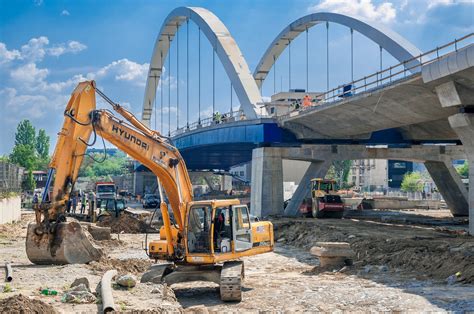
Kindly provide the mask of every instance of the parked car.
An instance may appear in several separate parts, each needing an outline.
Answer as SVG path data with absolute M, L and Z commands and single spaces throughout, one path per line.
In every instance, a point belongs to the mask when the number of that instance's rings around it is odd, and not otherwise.
M 155 208 L 159 206 L 160 202 L 160 200 L 158 196 L 153 194 L 146 194 L 143 200 L 143 207 L 146 208 Z

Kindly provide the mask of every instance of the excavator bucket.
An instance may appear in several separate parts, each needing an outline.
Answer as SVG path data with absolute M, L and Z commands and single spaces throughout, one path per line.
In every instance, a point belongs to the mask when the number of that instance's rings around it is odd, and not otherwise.
M 32 263 L 45 265 L 54 264 L 82 264 L 99 260 L 103 254 L 102 250 L 94 244 L 91 235 L 85 230 L 81 226 L 78 222 L 63 222 L 56 225 L 55 233 L 44 233 L 39 235 L 37 231 L 37 224 L 31 222 L 28 226 L 26 241 L 26 251 L 28 258 Z

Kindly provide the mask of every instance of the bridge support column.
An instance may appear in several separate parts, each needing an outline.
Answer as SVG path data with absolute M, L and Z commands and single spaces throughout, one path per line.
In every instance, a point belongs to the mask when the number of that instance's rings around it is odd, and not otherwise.
M 284 214 L 286 216 L 299 216 L 299 208 L 303 200 L 310 195 L 310 191 L 311 187 L 310 184 L 310 180 L 317 177 L 324 177 L 326 174 L 331 164 L 331 160 L 326 160 L 322 161 L 316 161 L 312 162 L 306 171 L 290 201 L 285 209 Z
M 264 217 L 270 215 L 281 215 L 283 212 L 283 169 L 280 148 L 263 147 L 254 149 L 252 153 L 251 193 L 251 214 L 258 217 Z
M 459 113 L 449 117 L 449 122 L 454 131 L 457 133 L 462 143 L 466 153 L 468 159 L 469 165 L 469 233 L 474 236 L 474 113 Z
M 424 163 L 429 173 L 443 197 L 453 216 L 467 216 L 469 213 L 468 196 L 468 192 L 455 168 L 454 168 L 450 160 L 445 162 L 439 161 L 427 161 Z

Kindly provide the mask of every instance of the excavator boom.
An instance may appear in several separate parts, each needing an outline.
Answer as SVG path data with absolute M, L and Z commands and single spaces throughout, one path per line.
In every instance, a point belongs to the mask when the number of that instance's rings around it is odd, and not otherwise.
M 184 231 L 184 224 L 186 204 L 193 200 L 191 184 L 185 164 L 178 150 L 157 132 L 148 128 L 131 113 L 120 105 L 114 103 L 97 88 L 94 81 L 87 81 L 79 84 L 74 91 L 64 113 L 65 117 L 62 129 L 58 134 L 58 141 L 51 161 L 48 179 L 42 201 L 35 209 L 36 223 L 29 226 L 26 243 L 28 257 L 32 262 L 40 264 L 50 263 L 59 264 L 88 262 L 100 258 L 100 251 L 90 240 L 79 224 L 66 223 L 65 210 L 87 148 L 95 143 L 98 135 L 150 169 L 158 178 L 166 193 L 181 238 Z M 166 205 L 162 199 L 161 207 L 167 238 L 168 253 L 172 255 L 176 244 L 171 234 L 171 222 Z M 96 110 L 96 93 L 110 103 L 115 111 L 121 114 L 127 120 L 120 120 L 108 110 Z M 54 174 L 55 176 L 52 190 L 49 194 L 49 188 Z M 93 142 L 88 143 L 92 134 Z

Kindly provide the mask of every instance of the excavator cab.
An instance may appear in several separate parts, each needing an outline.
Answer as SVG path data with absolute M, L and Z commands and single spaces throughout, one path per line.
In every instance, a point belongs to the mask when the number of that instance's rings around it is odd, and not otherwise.
M 271 251 L 273 247 L 273 227 L 270 221 L 251 221 L 249 209 L 246 205 L 242 205 L 238 199 L 222 200 L 198 201 L 189 203 L 185 220 L 185 247 L 181 249 L 186 253 L 185 262 L 192 264 L 214 264 L 226 260 L 230 257 L 236 258 Z M 167 246 L 165 226 L 160 231 L 160 240 L 151 241 L 148 248 L 150 259 L 169 259 L 170 253 Z M 178 230 L 173 227 L 172 232 L 172 238 L 178 238 Z

